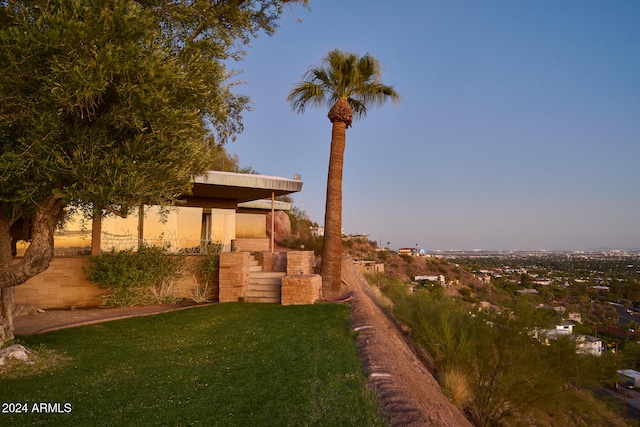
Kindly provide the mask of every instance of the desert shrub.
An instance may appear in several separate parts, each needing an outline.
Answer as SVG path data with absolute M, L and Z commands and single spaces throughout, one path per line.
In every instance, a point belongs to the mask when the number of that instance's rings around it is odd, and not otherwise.
M 404 297 L 409 294 L 409 290 L 406 284 L 401 281 L 401 280 L 393 278 L 384 273 L 376 273 L 371 273 L 364 275 L 382 304 L 389 309 L 392 309 L 395 302 L 399 301 Z
M 200 303 L 209 302 L 216 299 L 219 291 L 218 277 L 220 257 L 220 253 L 222 248 L 222 244 L 209 244 L 203 250 L 194 265 L 193 272 L 197 280 L 194 280 L 194 285 L 191 291 L 191 297 L 195 302 Z
M 411 265 L 413 262 L 413 256 L 406 254 L 401 254 L 399 255 L 407 264 Z
M 84 268 L 88 280 L 109 291 L 104 300 L 104 305 L 113 306 L 121 306 L 142 304 L 173 303 L 178 299 L 175 293 L 175 280 L 181 276 L 185 265 L 185 255 L 172 255 L 166 247 L 142 246 L 136 252 L 128 251 L 112 252 L 90 257 L 90 265 Z
M 464 408 L 471 399 L 472 396 L 465 373 L 454 367 L 441 371 L 439 378 L 439 382 L 441 385 L 445 394 L 456 407 Z
M 374 276 L 369 276 L 370 283 L 378 285 L 391 301 L 391 310 L 398 320 L 409 327 L 411 339 L 429 353 L 434 364 L 432 368 L 446 394 L 454 403 L 460 407 L 474 424 L 480 426 L 507 425 L 550 425 L 544 422 L 562 413 L 571 413 L 574 418 L 562 425 L 624 425 L 605 405 L 599 405 L 596 422 L 591 410 L 593 399 L 588 391 L 600 385 L 615 372 L 611 358 L 577 354 L 575 342 L 569 338 L 557 340 L 546 346 L 537 341 L 529 332 L 547 323 L 543 313 L 523 303 L 502 314 L 476 312 L 467 302 L 420 290 L 409 294 L 403 285 Z
M 293 235 L 287 235 L 280 244 L 285 247 L 298 250 L 302 249 L 307 250 L 313 250 L 316 257 L 322 253 L 323 237 L 317 236 L 298 237 Z
M 415 277 L 416 273 L 414 268 L 409 265 L 406 265 L 404 271 L 405 275 L 409 278 L 411 278 Z

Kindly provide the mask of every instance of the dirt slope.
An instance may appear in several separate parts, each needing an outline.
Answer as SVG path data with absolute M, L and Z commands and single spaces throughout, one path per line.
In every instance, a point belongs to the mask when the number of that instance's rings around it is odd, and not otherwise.
M 369 377 L 369 383 L 380 395 L 384 410 L 394 426 L 471 426 L 471 424 L 457 408 L 443 395 L 440 387 L 410 346 L 401 330 L 387 316 L 376 302 L 376 297 L 360 275 L 352 269 L 347 263 L 343 263 L 343 275 L 350 291 L 355 296 L 352 300 L 352 328 L 359 332 L 358 343 L 362 360 Z

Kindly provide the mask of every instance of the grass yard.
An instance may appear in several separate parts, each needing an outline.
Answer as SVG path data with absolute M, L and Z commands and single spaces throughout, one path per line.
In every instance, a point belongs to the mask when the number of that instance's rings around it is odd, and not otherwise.
M 228 303 L 86 326 L 22 338 L 29 347 L 45 346 L 41 352 L 64 356 L 53 366 L 44 365 L 44 360 L 28 368 L 0 373 L 0 425 L 149 426 L 153 425 L 288 426 L 370 426 L 385 425 L 376 396 L 366 388 L 366 378 L 357 353 L 354 334 L 349 328 L 349 307 L 344 305 L 283 306 L 267 304 L 242 304 Z M 14 413 L 18 408 L 27 409 L 27 413 Z M 44 402 L 45 413 L 36 412 Z

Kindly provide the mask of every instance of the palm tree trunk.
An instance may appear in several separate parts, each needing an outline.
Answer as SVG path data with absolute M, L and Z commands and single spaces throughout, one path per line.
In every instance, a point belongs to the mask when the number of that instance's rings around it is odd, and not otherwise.
M 344 156 L 344 152 L 346 144 L 346 134 L 347 124 L 339 120 L 333 122 L 330 156 L 328 173 L 323 245 L 321 270 L 323 293 L 324 297 L 335 297 L 341 295 L 342 232 L 342 183 Z

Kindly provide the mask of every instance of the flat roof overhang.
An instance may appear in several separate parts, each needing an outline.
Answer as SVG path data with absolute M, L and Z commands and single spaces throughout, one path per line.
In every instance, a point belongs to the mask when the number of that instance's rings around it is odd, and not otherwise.
M 259 200 L 239 203 L 238 208 L 248 209 L 265 210 L 271 210 L 272 206 L 272 203 L 270 199 L 261 199 Z M 289 211 L 292 205 L 291 203 L 275 200 L 273 206 L 275 210 L 284 211 Z
M 253 174 L 246 174 L 216 171 L 209 171 L 203 175 L 195 178 L 191 196 L 196 197 L 226 199 L 235 200 L 239 203 L 247 202 L 261 199 L 270 198 L 272 194 L 279 196 L 293 193 L 301 191 L 303 184 L 301 181 L 279 177 Z

